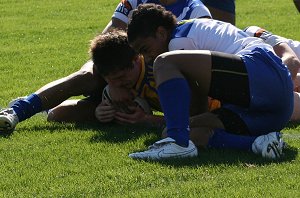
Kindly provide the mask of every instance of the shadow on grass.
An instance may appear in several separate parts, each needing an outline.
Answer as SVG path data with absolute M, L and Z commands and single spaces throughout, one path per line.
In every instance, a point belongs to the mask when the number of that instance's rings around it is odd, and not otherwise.
M 58 133 L 68 131 L 78 131 L 79 133 L 90 132 L 94 132 L 92 136 L 90 141 L 93 143 L 103 142 L 120 143 L 130 140 L 138 139 L 140 137 L 148 134 L 152 134 L 157 135 L 157 139 L 148 138 L 146 143 L 152 144 L 152 143 L 160 138 L 161 129 L 141 126 L 139 125 L 132 125 L 128 126 L 115 124 L 111 123 L 112 124 L 102 124 L 93 122 L 87 123 L 89 122 L 83 123 L 64 123 L 48 122 L 43 125 L 29 126 L 31 127 L 25 126 L 20 127 L 15 130 L 20 132 L 24 131 L 28 131 L 36 133 L 43 131 L 47 131 L 51 133 Z M 5 136 L 1 136 L 4 138 L 9 138 L 10 134 Z
M 102 126 L 100 131 L 94 135 L 91 139 L 91 142 L 96 143 L 100 142 L 104 142 L 121 143 L 126 141 L 131 140 L 137 139 L 142 136 L 152 134 L 156 136 L 156 140 L 155 138 L 148 138 L 146 143 L 145 144 L 149 143 L 149 145 L 153 143 L 155 141 L 160 138 L 161 130 L 156 128 L 152 128 L 139 126 L 134 126 L 109 125 L 105 126 Z
M 91 137 L 90 141 L 93 143 L 104 142 L 121 143 L 130 140 L 138 139 L 140 137 L 149 134 L 153 134 L 144 141 L 145 146 L 151 145 L 156 141 L 160 139 L 161 130 L 156 128 L 152 128 L 140 126 L 124 126 L 113 124 L 105 124 L 89 123 L 73 124 L 53 123 L 49 123 L 42 126 L 28 127 L 22 127 L 22 130 L 28 130 L 37 132 L 43 130 L 47 130 L 53 133 L 66 130 L 72 131 L 77 130 L 84 132 L 89 131 L 87 132 L 95 131 L 96 133 Z M 242 164 L 251 167 L 262 166 L 270 164 L 290 162 L 294 161 L 298 153 L 298 149 L 293 147 L 288 146 L 288 147 L 284 149 L 284 156 L 279 160 L 267 160 L 257 155 L 247 152 L 232 150 L 210 150 L 198 149 L 199 154 L 196 158 L 171 159 L 160 161 L 146 161 L 150 163 L 159 163 L 163 165 L 175 167 L 186 167 L 213 165 L 235 165 Z M 287 127 L 292 128 L 299 127 L 300 122 L 290 122 Z M 4 136 L 5 139 L 10 136 Z
M 175 167 L 179 168 L 184 167 L 202 166 L 221 165 L 243 165 L 250 168 L 252 167 L 265 166 L 265 165 L 277 163 L 277 164 L 294 161 L 298 153 L 298 149 L 293 147 L 288 147 L 284 149 L 284 155 L 281 159 L 277 160 L 268 160 L 249 152 L 238 151 L 234 150 L 210 150 L 198 149 L 198 157 L 193 158 L 171 159 L 159 161 L 155 163 L 159 163 L 163 165 Z M 146 161 L 150 163 L 154 163 L 153 161 Z

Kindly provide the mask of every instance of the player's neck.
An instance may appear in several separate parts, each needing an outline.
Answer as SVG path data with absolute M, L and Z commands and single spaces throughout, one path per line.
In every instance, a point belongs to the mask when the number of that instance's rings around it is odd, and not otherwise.
M 160 0 L 160 1 L 162 5 L 166 5 L 167 6 L 172 4 L 176 2 L 178 0 Z

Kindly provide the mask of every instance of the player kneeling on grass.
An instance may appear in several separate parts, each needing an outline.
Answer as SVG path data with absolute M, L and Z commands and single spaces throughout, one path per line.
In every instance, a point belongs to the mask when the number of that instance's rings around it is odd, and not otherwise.
M 294 110 L 290 120 L 293 121 L 300 121 L 300 74 L 299 69 L 300 63 L 299 58 L 300 60 L 300 42 L 298 41 L 286 38 L 273 34 L 270 32 L 260 27 L 254 26 L 250 26 L 244 29 L 244 31 L 250 36 L 258 37 L 262 39 L 263 41 L 272 46 L 275 52 L 279 57 L 283 59 L 283 60 L 288 60 L 288 64 L 286 61 L 285 62 L 289 67 L 292 76 L 294 87 Z M 288 49 L 286 46 L 287 44 L 290 49 L 291 50 L 287 51 Z
M 142 53 L 147 61 L 154 61 L 154 73 L 159 95 L 167 126 L 167 137 L 155 143 L 146 151 L 133 153 L 128 156 L 137 159 L 161 159 L 173 157 L 192 157 L 198 154 L 195 145 L 211 148 L 224 148 L 244 150 L 248 150 L 267 158 L 276 159 L 282 155 L 283 141 L 279 132 L 288 122 L 293 110 L 293 86 L 291 76 L 287 67 L 278 56 L 276 56 L 271 46 L 266 44 L 260 39 L 249 36 L 241 30 L 228 23 L 210 19 L 194 19 L 177 23 L 173 15 L 160 6 L 151 4 L 139 6 L 133 13 L 132 18 L 128 26 L 128 36 L 129 44 L 138 52 Z M 220 100 L 223 105 L 213 112 L 207 113 L 207 96 Z M 189 116 L 193 116 L 190 121 Z
M 97 43 L 99 53 L 102 53 L 97 57 L 97 61 L 98 68 L 91 60 L 87 63 L 78 71 L 68 76 L 50 83 L 44 86 L 29 96 L 15 100 L 10 106 L 12 108 L 3 109 L 0 113 L 0 134 L 5 135 L 12 133 L 18 123 L 42 111 L 48 110 L 48 121 L 69 122 L 99 122 L 103 123 L 113 121 L 120 123 L 134 124 L 137 123 L 155 125 L 160 125 L 164 122 L 162 117 L 153 115 L 150 109 L 142 109 L 138 106 L 147 107 L 141 98 L 145 99 L 150 105 L 151 109 L 160 110 L 158 98 L 154 87 L 151 87 L 154 82 L 152 68 L 149 74 L 145 67 L 142 56 L 138 56 L 128 45 L 126 33 L 122 31 L 116 31 L 112 33 L 99 34 L 92 42 L 91 49 Z M 109 102 L 106 100 L 102 100 L 102 93 L 107 84 L 105 79 L 110 86 L 109 95 L 113 98 L 117 98 L 119 102 L 124 95 L 122 91 L 126 94 L 125 106 L 120 103 Z M 70 97 L 78 95 L 86 95 L 86 98 L 78 100 L 66 100 Z M 121 112 L 123 108 L 129 109 L 131 113 Z M 135 96 L 138 96 L 138 100 L 134 101 Z M 129 98 L 128 93 L 132 93 Z M 148 79 L 152 80 L 152 84 Z M 143 111 L 146 110 L 149 114 Z

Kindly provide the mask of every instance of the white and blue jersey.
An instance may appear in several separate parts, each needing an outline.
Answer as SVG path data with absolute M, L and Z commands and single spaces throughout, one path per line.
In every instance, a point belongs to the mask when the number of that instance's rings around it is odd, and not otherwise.
M 170 11 L 176 16 L 178 21 L 183 20 L 194 18 L 205 17 L 211 17 L 211 15 L 207 7 L 199 0 L 179 0 L 172 5 L 164 6 L 166 10 Z M 126 23 L 127 24 L 128 23 L 134 9 L 136 9 L 140 4 L 151 3 L 158 4 L 162 5 L 161 4 L 159 0 L 122 0 L 118 5 L 112 17 L 120 20 Z
M 237 28 L 229 23 L 222 22 L 217 20 L 202 18 L 204 19 L 194 19 L 182 21 L 179 22 L 176 28 L 173 32 L 171 41 L 169 43 L 169 51 L 176 50 L 184 49 L 191 50 L 205 50 L 216 51 L 231 54 L 242 55 L 250 52 L 257 47 L 265 48 L 270 51 L 273 51 L 273 47 L 265 43 L 261 39 L 254 37 L 250 37 L 243 31 Z
M 205 50 L 216 51 L 240 56 L 244 63 L 247 70 L 249 82 L 250 103 L 248 108 L 244 108 L 233 104 L 224 104 L 224 108 L 230 109 L 242 118 L 248 127 L 249 131 L 253 134 L 259 134 L 268 131 L 274 131 L 281 130 L 289 120 L 293 110 L 293 86 L 290 74 L 288 70 L 279 57 L 275 55 L 272 46 L 268 45 L 258 38 L 249 36 L 243 31 L 228 23 L 210 19 L 191 19 L 191 20 L 179 22 L 172 35 L 169 45 L 169 51 L 176 50 Z

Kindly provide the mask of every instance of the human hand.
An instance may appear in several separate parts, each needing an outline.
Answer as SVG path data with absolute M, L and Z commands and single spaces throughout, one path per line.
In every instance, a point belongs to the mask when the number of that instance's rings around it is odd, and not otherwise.
M 102 100 L 102 102 L 96 107 L 95 112 L 95 116 L 100 122 L 105 123 L 110 122 L 114 120 L 114 118 L 116 111 L 112 105 L 110 104 L 108 100 Z
M 109 86 L 109 93 L 111 100 L 112 103 L 116 110 L 127 113 L 131 113 L 130 109 L 127 107 L 131 106 L 134 106 L 134 100 L 133 102 L 134 95 L 135 95 L 133 90 L 125 88 L 112 86 Z
M 144 111 L 144 110 L 137 106 L 128 106 L 128 109 L 132 112 L 130 113 L 126 113 L 117 111 L 115 114 L 115 121 L 120 124 L 136 124 L 144 122 L 147 120 L 147 115 Z

